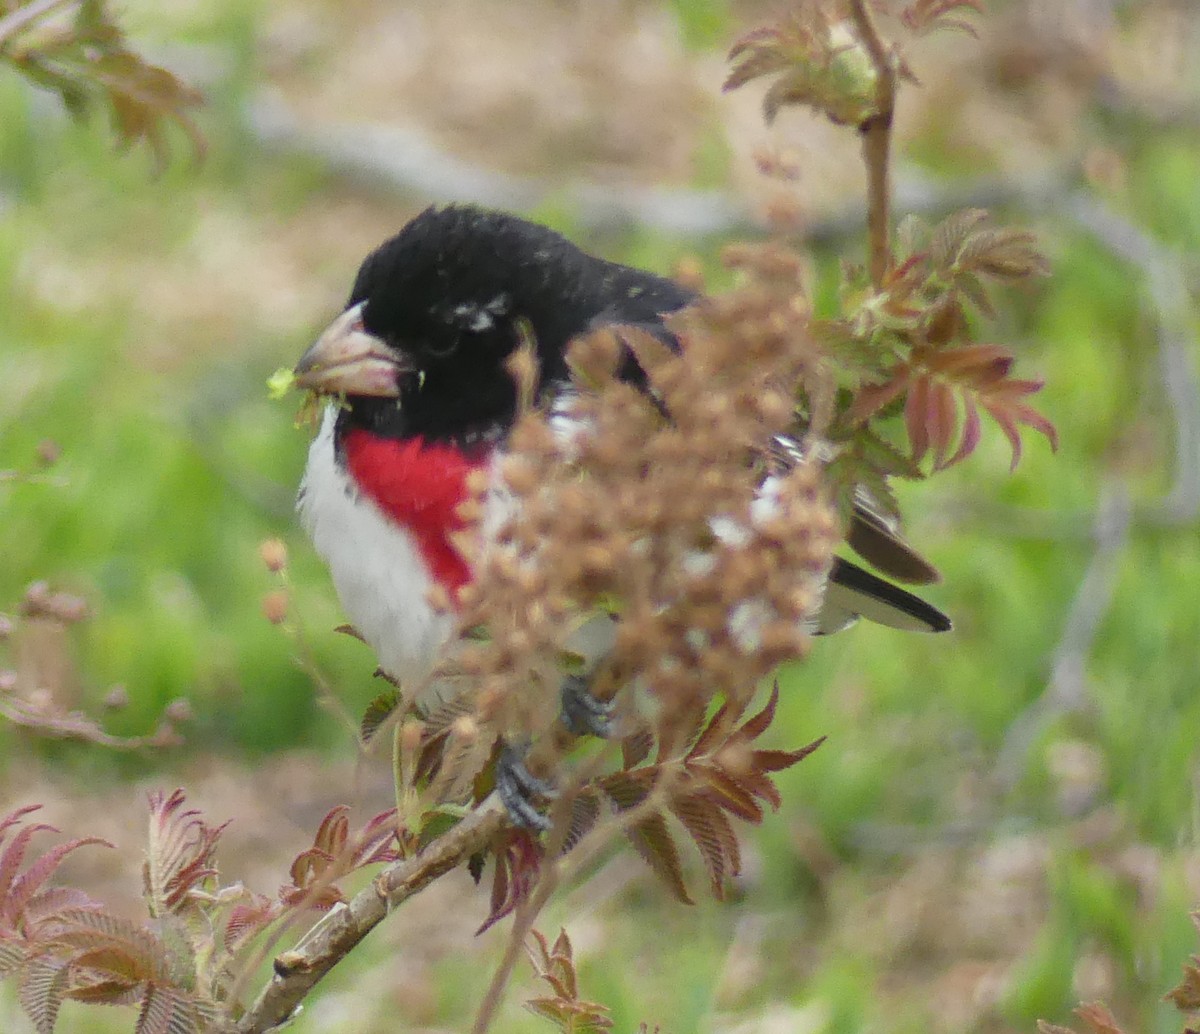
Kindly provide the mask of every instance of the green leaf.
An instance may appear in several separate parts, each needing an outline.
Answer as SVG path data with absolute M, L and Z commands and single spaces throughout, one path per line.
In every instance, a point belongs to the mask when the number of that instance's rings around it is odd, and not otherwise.
M 377 695 L 368 705 L 362 717 L 360 724 L 360 736 L 364 744 L 369 743 L 379 730 L 400 704 L 401 696 L 397 689 L 388 689 Z

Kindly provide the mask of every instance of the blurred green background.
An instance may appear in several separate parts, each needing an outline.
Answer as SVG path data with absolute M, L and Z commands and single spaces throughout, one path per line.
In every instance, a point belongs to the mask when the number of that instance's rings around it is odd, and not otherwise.
M 720 96 L 723 51 L 768 5 L 717 0 L 354 2 L 219 0 L 165 4 L 126 0 L 121 18 L 138 46 L 205 89 L 206 160 L 190 161 L 185 141 L 160 177 L 144 152 L 116 153 L 102 120 L 73 124 L 55 98 L 0 70 L 0 470 L 37 471 L 43 441 L 62 451 L 43 479 L 0 481 L 0 609 L 13 613 L 33 580 L 85 597 L 92 615 L 66 637 L 0 643 L 0 666 L 39 675 L 61 704 L 94 712 L 115 735 L 147 734 L 168 702 L 185 696 L 194 713 L 179 751 L 121 754 L 0 725 L 1 806 L 53 800 L 77 835 L 123 811 L 136 832 L 144 785 L 198 784 L 211 817 L 236 819 L 224 878 L 248 866 L 269 893 L 303 843 L 304 817 L 363 794 L 344 729 L 321 708 L 293 636 L 263 618 L 261 599 L 278 585 L 256 555 L 265 537 L 289 544 L 291 611 L 307 655 L 355 712 L 377 691 L 366 647 L 330 631 L 340 620 L 331 586 L 291 515 L 308 436 L 264 390 L 270 371 L 291 364 L 343 301 L 361 256 L 442 191 L 513 204 L 607 256 L 666 272 L 693 257 L 720 287 L 719 249 L 790 193 L 812 238 L 814 295 L 827 306 L 841 257 L 862 258 L 854 215 L 862 184 L 854 135 L 791 113 L 768 132 L 753 94 Z M 565 923 L 577 943 L 585 995 L 611 1005 L 617 1031 L 645 1021 L 671 1032 L 1033 1031 L 1038 1016 L 1064 1023 L 1078 999 L 1106 998 L 1132 1031 L 1180 1030 L 1180 1019 L 1160 999 L 1197 943 L 1188 912 L 1200 896 L 1196 831 L 1200 637 L 1200 404 L 1194 297 L 1200 263 L 1199 17 L 1193 3 L 995 4 L 979 33 L 918 42 L 909 56 L 924 86 L 907 90 L 900 111 L 899 197 L 934 217 L 967 201 L 995 206 L 999 220 L 1035 227 L 1055 266 L 1052 280 L 1006 297 L 995 339 L 1017 348 L 1022 374 L 1047 381 L 1036 403 L 1059 426 L 1059 454 L 1032 436 L 1016 473 L 995 427 L 975 458 L 926 484 L 901 486 L 912 539 L 945 573 L 931 596 L 956 619 L 953 635 L 923 639 L 863 626 L 821 644 L 784 674 L 778 745 L 830 736 L 823 749 L 781 778 L 785 807 L 748 835 L 747 869 L 729 903 L 674 906 L 627 851 L 545 916 L 542 930 Z M 459 1030 L 468 1024 L 504 935 L 470 936 L 487 910 L 463 878 L 396 919 L 331 980 L 297 1031 Z M 136 838 L 93 876 L 136 896 Z M 787 156 L 799 178 L 783 187 L 755 174 L 754 150 L 765 146 Z M 66 1011 L 60 1030 L 127 1030 L 129 1017 Z M 517 986 L 497 1030 L 533 1030 Z M 25 1031 L 9 993 L 0 988 L 0 1028 Z M 130 703 L 108 714 L 102 702 L 119 684 Z M 273 828 L 272 808 L 296 820 Z

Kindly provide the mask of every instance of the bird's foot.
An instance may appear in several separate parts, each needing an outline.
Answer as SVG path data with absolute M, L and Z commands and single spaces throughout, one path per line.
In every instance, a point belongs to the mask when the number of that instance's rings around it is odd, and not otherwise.
M 578 736 L 591 735 L 604 739 L 610 738 L 612 732 L 614 705 L 613 701 L 598 698 L 592 694 L 589 681 L 581 675 L 567 675 L 562 682 L 560 720 L 570 733 Z
M 512 821 L 516 826 L 534 832 L 544 832 L 550 828 L 550 821 L 533 803 L 537 797 L 553 800 L 558 795 L 554 785 L 530 772 L 524 761 L 525 750 L 506 744 L 502 749 L 496 763 L 496 789 Z

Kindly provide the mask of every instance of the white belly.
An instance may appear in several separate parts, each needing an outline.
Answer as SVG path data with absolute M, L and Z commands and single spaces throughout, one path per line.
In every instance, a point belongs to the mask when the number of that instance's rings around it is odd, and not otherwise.
M 454 615 L 436 612 L 429 602 L 430 575 L 414 540 L 405 530 L 388 521 L 373 501 L 359 493 L 347 475 L 335 462 L 333 429 L 336 412 L 329 408 L 311 448 L 297 504 L 302 523 L 329 569 L 346 617 L 375 653 L 381 667 L 411 688 L 430 673 L 454 627 Z

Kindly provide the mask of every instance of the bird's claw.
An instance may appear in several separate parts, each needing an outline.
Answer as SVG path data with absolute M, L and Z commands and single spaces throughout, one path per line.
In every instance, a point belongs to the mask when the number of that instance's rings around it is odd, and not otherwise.
M 551 822 L 532 803 L 533 798 L 541 797 L 553 800 L 558 794 L 553 784 L 532 774 L 524 763 L 524 751 L 506 744 L 502 749 L 496 764 L 496 789 L 513 823 L 521 828 L 536 832 L 544 832 L 550 828 Z
M 604 739 L 610 738 L 612 731 L 612 718 L 615 704 L 610 700 L 601 699 L 592 694 L 589 681 L 580 675 L 567 675 L 562 682 L 560 721 L 574 735 L 591 735 Z

